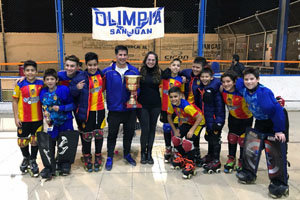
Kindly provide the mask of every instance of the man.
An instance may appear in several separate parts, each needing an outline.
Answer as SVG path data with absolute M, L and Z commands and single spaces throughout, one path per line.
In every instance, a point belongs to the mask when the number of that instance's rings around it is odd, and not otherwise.
M 108 133 L 107 144 L 108 154 L 106 163 L 105 167 L 109 172 L 112 168 L 113 164 L 113 158 L 116 141 L 120 124 L 123 123 L 123 128 L 124 132 L 123 141 L 124 159 L 130 164 L 134 166 L 136 165 L 136 161 L 132 158 L 130 154 L 131 144 L 135 129 L 136 115 L 136 109 L 132 108 L 130 109 L 126 108 L 126 103 L 129 99 L 130 93 L 126 88 L 125 75 L 139 75 L 139 71 L 133 66 L 126 62 L 128 57 L 128 49 L 124 46 L 120 45 L 115 47 L 116 62 L 113 62 L 112 65 L 104 69 L 103 71 L 105 79 L 106 95 L 107 107 L 109 111 L 107 120 L 108 122 Z
M 240 59 L 238 55 L 236 54 L 234 54 L 232 58 L 232 64 L 230 68 L 228 69 L 231 70 L 232 70 L 236 72 L 239 77 L 242 77 L 243 75 L 243 73 L 241 72 L 243 72 L 245 68 L 244 65 L 239 62 Z

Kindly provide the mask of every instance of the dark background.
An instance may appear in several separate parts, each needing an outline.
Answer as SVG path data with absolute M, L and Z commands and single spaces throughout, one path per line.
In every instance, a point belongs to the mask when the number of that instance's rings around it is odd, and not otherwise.
M 56 32 L 55 7 L 54 0 L 2 0 L 3 5 L 4 25 L 5 32 Z M 207 8 L 206 33 L 215 33 L 214 28 L 254 14 L 257 11 L 262 12 L 279 6 L 279 0 L 207 0 Z M 64 28 L 65 32 L 92 32 L 91 7 L 115 7 L 119 6 L 136 7 L 153 7 L 153 0 L 62 0 L 64 11 Z M 197 33 L 199 0 L 157 0 L 157 6 L 165 6 L 165 33 Z M 291 3 L 296 0 L 290 0 Z

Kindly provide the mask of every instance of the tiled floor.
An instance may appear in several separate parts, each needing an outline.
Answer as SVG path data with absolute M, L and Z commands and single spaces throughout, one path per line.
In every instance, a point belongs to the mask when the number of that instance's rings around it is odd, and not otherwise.
M 172 170 L 169 165 L 163 162 L 164 143 L 160 134 L 158 133 L 153 152 L 153 156 L 155 161 L 154 165 L 140 165 L 139 138 L 139 132 L 133 142 L 132 148 L 132 152 L 138 163 L 135 168 L 125 163 L 122 158 L 122 141 L 118 142 L 117 149 L 119 153 L 115 155 L 113 168 L 110 172 L 103 170 L 97 173 L 88 173 L 83 170 L 80 158 L 81 146 L 79 146 L 76 160 L 72 168 L 72 174 L 66 177 L 56 177 L 52 180 L 47 182 L 43 182 L 38 178 L 32 178 L 28 175 L 21 175 L 19 169 L 19 165 L 22 159 L 21 153 L 16 143 L 15 132 L 0 132 L 0 191 L 1 199 L 77 199 L 81 200 L 98 199 L 125 200 L 132 199 L 136 200 L 143 199 L 192 200 L 206 199 L 228 199 L 232 200 L 237 199 L 245 200 L 264 199 L 269 199 L 267 192 L 269 181 L 266 168 L 265 156 L 262 156 L 257 179 L 256 184 L 250 185 L 243 185 L 238 183 L 235 174 L 226 174 L 224 173 L 211 175 L 203 174 L 201 168 L 197 169 L 198 174 L 189 180 L 182 179 L 181 172 Z M 300 168 L 298 165 L 300 158 L 298 154 L 300 151 L 300 135 L 298 131 L 300 127 L 299 121 L 300 117 L 300 112 L 290 112 L 290 120 L 291 125 L 289 151 L 288 159 L 292 163 L 289 169 L 289 176 L 290 196 L 286 199 L 300 199 Z M 223 129 L 223 140 L 221 156 L 221 160 L 224 165 L 226 160 L 227 150 L 226 136 L 227 128 Z M 4 127 L 14 128 L 13 121 L 7 117 L 0 120 L 0 130 Z M 201 138 L 201 146 L 202 156 L 206 153 L 207 145 L 203 138 Z M 38 159 L 39 168 L 43 168 L 42 161 Z M 105 156 L 106 144 L 105 142 L 103 150 Z

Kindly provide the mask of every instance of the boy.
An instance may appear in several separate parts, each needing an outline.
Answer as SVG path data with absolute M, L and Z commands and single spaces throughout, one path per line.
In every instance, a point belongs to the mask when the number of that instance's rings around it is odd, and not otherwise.
M 220 80 L 213 77 L 213 71 L 209 68 L 204 68 L 200 73 L 200 77 L 201 83 L 198 89 L 198 91 L 195 97 L 195 101 L 197 106 L 203 110 L 206 123 L 206 128 L 205 139 L 208 143 L 208 153 L 202 160 L 203 166 L 206 172 L 210 173 L 215 172 L 220 172 L 221 162 L 220 164 L 221 138 L 221 134 L 225 119 L 225 108 L 220 91 L 219 90 L 221 84 Z
M 279 198 L 282 196 L 288 196 L 289 190 L 287 174 L 286 147 L 286 138 L 285 134 L 286 128 L 285 124 L 286 120 L 283 109 L 275 98 L 271 90 L 259 84 L 259 73 L 258 69 L 250 68 L 246 68 L 243 73 L 243 79 L 237 79 L 236 88 L 244 97 L 249 106 L 249 108 L 256 120 L 254 129 L 263 134 L 274 134 L 275 141 L 273 141 L 268 138 L 260 138 L 263 142 L 263 147 L 259 146 L 258 148 L 265 148 L 269 177 L 271 182 L 269 186 L 269 194 L 275 198 Z M 253 166 L 247 164 L 247 156 L 251 155 L 251 148 L 248 144 L 252 144 L 250 139 L 247 143 L 248 134 L 246 136 L 246 141 L 244 153 L 243 166 L 242 171 L 237 174 L 237 177 L 241 183 L 254 183 L 256 179 L 256 175 L 257 167 Z M 256 152 L 253 156 L 257 156 Z
M 64 66 L 65 70 L 61 71 L 58 72 L 59 84 L 60 85 L 70 86 L 69 85 L 73 77 L 75 77 L 80 71 L 80 62 L 79 58 L 74 55 L 70 55 L 65 57 L 65 62 Z
M 82 94 L 86 94 L 79 97 L 78 107 L 77 111 L 75 115 L 79 126 L 79 129 L 82 133 L 82 143 L 84 163 L 84 167 L 86 171 L 91 172 L 93 171 L 93 166 L 91 152 L 91 141 L 94 136 L 95 138 L 95 154 L 94 171 L 99 171 L 102 164 L 102 156 L 101 154 L 103 142 L 103 133 L 101 128 L 101 124 L 105 117 L 104 101 L 103 90 L 104 90 L 103 85 L 104 81 L 103 80 L 104 75 L 100 69 L 98 69 L 98 55 L 92 52 L 88 52 L 85 56 L 85 61 L 87 68 L 83 73 L 79 73 L 76 77 L 73 78 L 71 85 L 76 85 L 76 87 L 71 87 L 72 94 L 75 98 Z M 77 87 L 77 84 L 81 82 L 83 79 L 86 83 L 87 87 Z M 82 106 L 86 104 L 89 106 Z
M 178 87 L 172 87 L 168 92 L 171 101 L 171 105 L 168 109 L 168 121 L 173 130 L 174 136 L 172 136 L 172 140 L 174 147 L 178 152 L 176 153 L 175 158 L 172 162 L 173 167 L 185 167 L 182 171 L 183 175 L 183 178 L 189 178 L 194 175 L 195 165 L 193 161 L 194 159 L 194 149 L 193 142 L 197 139 L 196 136 L 199 132 L 199 125 L 203 118 L 198 110 L 193 106 L 189 104 L 189 102 L 184 99 L 183 95 Z M 178 118 L 178 130 L 175 126 L 173 122 L 172 116 L 175 112 Z M 182 155 L 186 158 L 184 160 L 181 155 Z M 183 136 L 186 138 L 182 140 Z
M 192 67 L 192 69 L 186 69 L 182 70 L 181 75 L 185 77 L 186 79 L 185 88 L 184 92 L 185 98 L 189 103 L 194 105 L 195 107 L 195 94 L 196 94 L 201 82 L 200 79 L 200 73 L 203 68 L 207 65 L 206 59 L 202 57 L 196 57 L 193 62 Z M 194 142 L 195 150 L 195 159 L 194 159 L 197 166 L 200 167 L 202 166 L 201 159 L 199 143 L 200 143 L 200 134 L 205 124 L 205 120 L 204 117 L 202 121 L 200 124 L 201 128 L 199 134 L 197 134 L 198 141 L 197 138 Z M 203 114 L 203 112 L 200 107 L 200 110 Z
M 164 156 L 165 162 L 169 162 L 169 161 L 171 157 L 171 128 L 169 124 L 168 125 L 167 113 L 168 107 L 172 105 L 171 104 L 168 94 L 169 89 L 175 86 L 180 88 L 182 93 L 183 91 L 184 93 L 184 86 L 183 82 L 182 77 L 178 75 L 178 74 L 180 70 L 181 60 L 177 58 L 176 58 L 172 60 L 171 65 L 167 69 L 162 72 L 162 86 L 161 93 L 162 106 L 161 110 L 160 121 L 165 124 L 163 124 L 163 128 L 165 144 L 166 147 Z
M 44 82 L 46 87 L 42 89 L 40 93 L 40 97 L 44 114 L 47 122 L 49 126 L 47 132 L 51 137 L 51 141 L 52 145 L 50 146 L 52 155 L 47 155 L 54 158 L 56 142 L 60 133 L 69 130 L 73 130 L 73 120 L 72 111 L 74 108 L 73 100 L 70 94 L 69 88 L 63 85 L 57 85 L 58 81 L 58 77 L 57 73 L 55 69 L 46 69 L 44 75 Z M 42 178 L 51 179 L 52 175 L 56 170 L 52 168 L 53 164 L 47 165 L 43 162 L 45 168 L 41 172 Z M 70 166 L 71 163 L 59 162 L 58 164 L 61 168 L 61 174 L 65 175 L 69 174 Z M 39 145 L 43 142 L 39 140 Z M 43 152 L 40 152 L 41 156 L 43 155 Z
M 37 140 L 37 132 L 42 131 L 43 123 L 41 104 L 39 96 L 41 90 L 43 86 L 43 81 L 36 79 L 37 73 L 37 65 L 35 61 L 29 60 L 24 63 L 25 80 L 16 84 L 13 95 L 13 108 L 15 123 L 17 127 L 18 137 L 18 144 L 20 147 L 22 154 L 24 158 L 20 167 L 21 173 L 27 173 L 29 166 L 32 173 L 32 176 L 37 177 L 39 174 L 39 169 L 36 160 L 37 155 L 38 151 Z M 31 155 L 29 152 L 29 142 L 31 145 Z

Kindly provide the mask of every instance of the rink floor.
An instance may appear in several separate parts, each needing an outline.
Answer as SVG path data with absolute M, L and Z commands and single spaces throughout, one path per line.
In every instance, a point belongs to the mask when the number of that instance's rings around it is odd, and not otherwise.
M 48 182 L 43 182 L 40 178 L 32 178 L 27 174 L 22 176 L 19 170 L 19 166 L 22 160 L 22 156 L 16 141 L 16 132 L 14 131 L 14 122 L 12 117 L 0 115 L 0 130 L 7 130 L 0 132 L 0 189 L 1 199 L 70 199 L 86 200 L 95 199 L 127 200 L 132 199 L 138 200 L 155 199 L 177 200 L 226 199 L 234 200 L 237 199 L 245 200 L 264 199 L 269 199 L 267 192 L 269 182 L 264 154 L 262 154 L 256 184 L 250 185 L 243 185 L 238 183 L 235 174 L 225 174 L 222 166 L 222 173 L 213 175 L 203 174 L 202 168 L 197 168 L 197 175 L 189 180 L 182 179 L 182 175 L 180 171 L 172 170 L 169 164 L 165 164 L 163 160 L 164 144 L 162 135 L 158 131 L 153 152 L 155 165 L 140 165 L 139 137 L 141 132 L 137 131 L 132 146 L 132 154 L 137 162 L 137 166 L 133 167 L 125 163 L 122 158 L 122 140 L 119 139 L 117 145 L 118 154 L 114 158 L 114 163 L 112 171 L 103 171 L 89 173 L 84 171 L 80 160 L 81 152 L 81 145 L 79 145 L 75 162 L 72 166 L 72 172 L 69 176 L 63 177 L 59 176 Z M 298 153 L 300 152 L 300 134 L 298 133 L 300 128 L 300 112 L 289 112 L 290 120 L 290 138 L 288 159 L 292 165 L 288 170 L 289 176 L 290 196 L 286 199 L 300 199 L 300 157 Z M 227 157 L 227 128 L 223 128 L 223 140 L 221 156 L 222 165 L 225 164 Z M 205 155 L 207 150 L 207 144 L 202 136 L 200 143 L 202 155 Z M 106 138 L 103 147 L 103 154 L 106 159 Z M 38 155 L 38 162 L 40 169 L 44 168 Z

